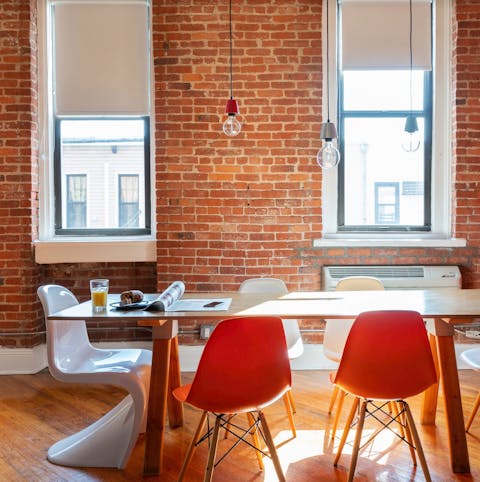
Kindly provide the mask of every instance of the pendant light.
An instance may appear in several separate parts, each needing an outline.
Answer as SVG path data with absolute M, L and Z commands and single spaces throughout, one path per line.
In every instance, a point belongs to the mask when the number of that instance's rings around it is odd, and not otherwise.
M 225 112 L 227 114 L 227 118 L 223 124 L 223 130 L 226 135 L 230 137 L 237 136 L 241 130 L 241 124 L 237 118 L 239 112 L 238 103 L 233 97 L 233 49 L 232 26 L 232 0 L 229 0 L 229 28 L 230 50 L 230 98 L 227 102 Z
M 326 69 L 327 103 L 327 122 L 322 123 L 321 127 L 320 138 L 325 142 L 317 154 L 317 163 L 322 169 L 326 169 L 336 167 L 340 160 L 340 153 L 332 141 L 337 138 L 337 131 L 334 123 L 330 121 L 330 109 L 329 66 L 329 0 L 326 0 Z
M 413 112 L 412 88 L 413 84 L 413 49 L 412 45 L 413 25 L 412 0 L 409 0 L 409 36 L 410 74 L 409 81 L 410 83 L 409 88 L 410 112 L 406 118 L 402 142 L 402 149 L 407 152 L 414 152 L 418 150 L 420 146 L 420 138 L 417 119 Z

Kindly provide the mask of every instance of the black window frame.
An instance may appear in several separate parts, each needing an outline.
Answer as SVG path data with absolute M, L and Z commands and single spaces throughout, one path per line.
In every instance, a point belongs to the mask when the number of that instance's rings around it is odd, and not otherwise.
M 338 69 L 338 126 L 339 148 L 341 159 L 345 160 L 345 119 L 350 118 L 404 118 L 412 112 L 417 118 L 423 118 L 424 122 L 424 225 L 345 225 L 345 162 L 340 162 L 338 168 L 338 190 L 337 231 L 342 232 L 400 232 L 431 231 L 432 205 L 431 193 L 432 173 L 432 131 L 433 75 L 431 71 L 424 71 L 423 110 L 388 110 L 384 111 L 372 110 L 357 110 L 347 111 L 343 109 L 344 89 L 343 75 L 342 71 Z
M 150 161 L 151 157 L 150 150 L 150 116 L 57 116 L 54 121 L 54 154 L 53 158 L 54 182 L 55 235 L 62 236 L 75 236 L 82 237 L 95 236 L 99 237 L 106 236 L 126 236 L 151 235 L 151 184 Z M 67 228 L 62 226 L 63 213 L 62 210 L 62 182 L 60 125 L 63 120 L 107 120 L 111 119 L 118 120 L 142 119 L 144 123 L 144 171 L 145 213 L 145 228 L 119 228 L 83 229 Z

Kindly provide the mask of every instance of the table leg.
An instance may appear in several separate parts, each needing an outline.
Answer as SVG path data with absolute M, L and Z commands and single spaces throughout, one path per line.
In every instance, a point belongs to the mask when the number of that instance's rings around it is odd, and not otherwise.
M 426 390 L 423 395 L 423 401 L 421 409 L 421 424 L 426 425 L 435 425 L 436 412 L 437 408 L 438 395 L 439 383 L 436 383 Z M 436 342 L 436 337 L 431 333 L 429 333 L 429 341 L 437 372 L 438 377 L 440 377 L 438 361 L 437 347 Z
M 147 424 L 145 438 L 145 447 L 144 474 L 156 474 L 160 473 L 162 469 L 162 465 L 164 444 L 163 445 L 167 401 L 169 365 L 170 355 L 171 339 L 153 338 L 153 345 L 151 376 L 148 407 Z
M 174 337 L 171 341 L 170 356 L 169 385 L 167 403 L 168 408 L 169 424 L 172 429 L 183 425 L 183 404 L 176 399 L 172 394 L 173 390 L 181 385 L 181 379 L 178 346 L 178 338 Z
M 440 373 L 441 374 L 445 407 L 445 412 L 450 449 L 451 465 L 454 473 L 469 473 L 470 471 L 468 451 L 462 405 L 454 345 L 453 334 L 450 336 L 436 336 Z

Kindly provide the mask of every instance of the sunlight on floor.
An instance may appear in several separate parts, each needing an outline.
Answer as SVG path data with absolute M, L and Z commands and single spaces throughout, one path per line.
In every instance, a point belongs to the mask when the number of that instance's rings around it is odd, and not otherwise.
M 289 466 L 309 458 L 313 458 L 328 454 L 332 461 L 339 445 L 340 438 L 338 436 L 332 443 L 329 430 L 297 430 L 297 437 L 293 439 L 290 431 L 281 431 L 274 439 L 278 454 L 284 474 L 288 473 Z M 395 448 L 400 441 L 394 434 L 388 431 L 381 431 L 374 440 L 361 450 L 361 457 L 367 458 L 376 464 L 381 465 L 387 464 L 390 450 Z M 264 457 L 264 482 L 274 482 L 278 481 L 272 461 L 269 457 Z M 355 431 L 351 430 L 341 455 L 349 456 L 352 452 L 352 447 Z M 364 429 L 362 438 L 362 442 L 366 442 L 375 430 Z M 340 462 L 344 468 L 349 460 L 342 463 L 342 457 Z M 387 480 L 380 476 L 379 480 Z M 405 450 L 409 450 L 405 445 Z M 386 473 L 386 478 L 390 475 Z

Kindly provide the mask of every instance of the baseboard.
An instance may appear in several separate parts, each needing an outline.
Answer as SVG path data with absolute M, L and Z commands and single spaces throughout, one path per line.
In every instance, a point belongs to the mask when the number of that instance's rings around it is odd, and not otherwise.
M 48 366 L 46 350 L 46 345 L 40 345 L 33 348 L 17 348 L 13 349 L 5 348 L 0 348 L 0 375 L 29 374 L 37 373 Z M 319 344 L 306 344 L 304 347 L 304 353 L 299 357 L 291 361 L 292 370 L 330 370 L 335 369 L 337 365 L 326 358 L 323 353 L 323 345 Z M 180 345 L 179 350 L 181 372 L 194 372 L 197 368 L 200 357 L 203 350 L 203 345 L 196 345 L 192 346 Z M 128 347 L 151 349 L 151 342 L 105 342 L 93 344 L 100 348 L 110 348 L 115 347 L 119 348 Z M 459 369 L 471 368 L 463 362 L 459 357 L 460 353 L 465 350 L 477 346 L 474 344 L 456 344 L 455 346 L 457 357 L 457 365 Z

